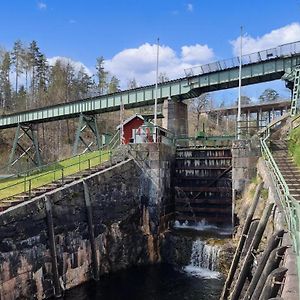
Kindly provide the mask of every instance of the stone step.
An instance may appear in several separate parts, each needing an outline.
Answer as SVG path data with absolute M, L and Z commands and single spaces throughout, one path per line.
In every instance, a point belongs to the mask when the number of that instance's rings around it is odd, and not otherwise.
M 296 166 L 284 166 L 278 165 L 278 166 L 281 172 L 282 171 L 286 171 L 284 172 L 288 171 L 292 172 L 296 172 L 300 171 L 298 167 Z
M 294 160 L 292 158 L 284 157 L 279 157 L 273 156 L 276 162 L 283 163 L 295 164 Z
M 1 203 L 6 204 L 9 206 L 11 206 L 19 204 L 25 201 L 27 200 L 25 200 L 13 198 L 10 199 L 6 199 L 1 202 Z M 30 198 L 26 199 L 29 200 L 29 199 Z
M 9 202 L 5 200 L 1 200 L 0 203 L 0 208 L 4 208 L 4 209 L 8 208 L 12 206 L 11 202 Z

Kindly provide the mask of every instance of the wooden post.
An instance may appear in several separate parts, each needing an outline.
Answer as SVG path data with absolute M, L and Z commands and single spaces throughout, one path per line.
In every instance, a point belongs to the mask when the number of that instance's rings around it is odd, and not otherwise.
M 285 275 L 288 269 L 284 267 L 280 267 L 272 271 L 268 277 L 264 288 L 260 297 L 259 296 L 259 300 L 267 300 L 273 297 L 276 297 L 285 277 Z
M 259 223 L 259 220 L 256 219 L 252 221 L 248 232 L 246 236 L 246 240 L 243 248 L 241 254 L 240 260 L 241 262 L 246 255 L 254 237 Z
M 87 182 L 83 181 L 84 192 L 84 196 L 87 213 L 88 226 L 89 236 L 91 247 L 91 254 L 92 262 L 93 276 L 95 280 L 99 280 L 98 263 L 95 240 L 94 233 L 93 221 L 91 205 L 90 200 L 90 196 L 88 187 Z
M 263 289 L 268 276 L 274 269 L 278 268 L 279 265 L 282 259 L 287 248 L 287 246 L 283 246 L 281 247 L 273 250 L 271 253 L 266 265 L 261 274 L 260 278 L 250 299 L 255 300 L 259 299 L 260 296 Z
M 257 187 L 255 193 L 252 203 L 252 204 L 248 212 L 239 242 L 237 247 L 235 253 L 229 272 L 225 283 L 224 286 L 220 300 L 224 299 L 224 300 L 228 297 L 230 290 L 231 285 L 237 268 L 243 248 L 245 243 L 252 219 L 258 203 L 259 197 L 264 183 L 260 183 Z
M 280 241 L 281 241 L 284 234 L 284 230 L 279 230 L 281 231 L 278 231 L 271 237 L 265 250 L 264 250 L 262 258 L 254 274 L 246 293 L 243 299 L 246 300 L 250 299 L 263 271 L 264 268 L 270 256 L 270 253 L 277 247 L 278 247 Z
M 249 249 L 247 253 L 242 266 L 235 286 L 231 295 L 231 300 L 238 300 L 242 291 L 246 279 L 250 271 L 250 269 L 252 265 L 254 257 L 254 255 L 258 247 L 265 229 L 268 220 L 274 205 L 274 203 L 269 204 L 266 208 L 265 208 L 254 237 Z
M 62 296 L 61 292 L 61 288 L 59 278 L 58 268 L 57 257 L 55 239 L 53 220 L 52 211 L 52 206 L 50 201 L 47 195 L 45 195 L 44 200 L 45 198 L 46 215 L 48 230 L 49 245 L 51 257 L 52 266 L 52 270 L 54 287 L 54 296 L 58 298 Z

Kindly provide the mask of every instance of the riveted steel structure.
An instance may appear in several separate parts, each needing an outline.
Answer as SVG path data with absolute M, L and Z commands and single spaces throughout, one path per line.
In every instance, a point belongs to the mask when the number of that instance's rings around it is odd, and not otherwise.
M 97 149 L 100 149 L 101 145 L 101 143 L 97 125 L 96 116 L 94 115 L 85 115 L 81 113 L 79 118 L 79 122 L 76 133 L 75 140 L 73 148 L 73 155 L 77 155 L 78 153 L 78 149 L 80 142 L 85 146 L 85 148 L 83 152 L 84 153 L 88 151 L 93 151 L 92 147 L 95 143 Z M 86 130 L 90 129 L 90 133 L 94 137 L 95 141 L 87 141 L 84 136 L 83 134 Z
M 130 108 L 148 105 L 152 105 L 156 96 L 155 84 L 138 88 L 90 98 L 26 111 L 2 116 L 0 118 L 0 129 L 17 127 L 21 124 L 35 124 L 53 121 L 80 117 L 81 115 L 88 116 L 110 111 L 116 111 L 120 109 L 120 103 L 124 104 L 125 108 Z M 180 101 L 196 97 L 203 93 L 208 92 L 236 87 L 238 86 L 239 78 L 239 58 L 232 58 L 232 59 L 220 61 L 185 70 L 186 77 L 162 83 L 158 85 L 157 95 L 158 103 L 162 103 L 166 99 L 170 99 L 173 101 Z M 300 41 L 283 45 L 270 49 L 242 56 L 242 85 L 247 85 L 279 79 L 285 75 L 284 79 L 289 82 L 288 87 L 292 86 L 297 77 L 294 71 L 300 63 Z M 299 93 L 297 92 L 293 100 L 294 106 L 297 107 Z M 74 149 L 77 147 L 80 134 L 77 134 L 77 138 L 75 142 Z
M 18 124 L 16 131 L 14 140 L 13 145 L 9 159 L 9 166 L 14 166 L 20 159 L 24 158 L 31 161 L 35 166 L 41 166 L 42 162 L 41 157 L 40 150 L 37 137 L 37 129 L 36 125 L 32 124 Z M 23 143 L 25 138 L 27 138 L 27 143 Z M 20 153 L 19 155 L 16 153 Z
M 126 108 L 138 107 L 153 104 L 155 97 L 155 84 L 138 88 L 76 101 L 35 109 L 3 116 L 0 119 L 0 129 L 12 127 L 17 127 L 21 123 L 39 123 L 72 118 L 79 117 L 81 113 L 87 114 L 96 114 L 108 111 L 115 111 L 120 109 L 121 98 Z M 158 103 L 169 98 L 175 101 L 179 101 L 196 97 L 203 93 L 230 88 L 238 87 L 238 58 L 233 58 L 228 60 L 220 61 L 213 63 L 186 70 L 186 77 L 162 83 L 158 85 Z M 298 65 L 300 65 L 300 42 L 298 42 L 279 46 L 275 48 L 262 51 L 242 57 L 243 66 L 242 73 L 242 85 L 247 85 L 279 79 L 285 74 L 289 74 Z

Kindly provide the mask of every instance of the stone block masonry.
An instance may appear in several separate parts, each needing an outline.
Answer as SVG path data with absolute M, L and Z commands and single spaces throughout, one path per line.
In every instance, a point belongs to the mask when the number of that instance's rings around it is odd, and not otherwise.
M 38 198 L 19 205 L 0 214 L 0 300 L 9 300 L 22 298 L 29 299 L 43 299 L 62 294 L 64 290 L 74 287 L 100 275 L 135 265 L 154 263 L 160 260 L 159 247 L 159 237 L 161 225 L 164 196 L 159 194 L 158 187 L 154 179 L 146 174 L 143 170 L 134 160 L 130 159 L 108 169 L 92 175 L 84 179 L 87 188 L 84 192 L 83 180 L 78 180 Z M 168 173 L 161 184 L 169 185 L 170 176 Z M 151 158 L 160 160 L 159 156 L 151 152 Z M 160 161 L 158 166 L 167 166 L 167 161 Z M 159 173 L 156 168 L 152 173 L 154 177 Z M 51 227 L 53 231 L 53 244 L 51 244 Z M 88 200 L 85 193 L 88 191 Z M 91 223 L 93 232 L 91 233 Z

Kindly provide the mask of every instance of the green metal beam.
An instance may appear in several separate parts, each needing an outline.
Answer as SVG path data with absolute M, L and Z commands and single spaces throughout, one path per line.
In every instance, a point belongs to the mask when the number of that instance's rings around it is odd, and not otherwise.
M 0 129 L 13 127 L 17 127 L 19 123 L 40 123 L 79 117 L 82 113 L 86 115 L 120 110 L 121 99 L 126 108 L 130 108 L 154 104 L 155 94 L 155 84 L 134 89 L 72 102 L 60 104 L 3 116 L 0 119 Z M 164 99 L 180 100 L 189 99 L 201 95 L 202 93 L 231 88 L 238 86 L 238 62 L 237 57 L 229 60 L 209 64 L 189 70 L 186 77 L 162 83 L 158 85 L 158 102 L 162 103 Z M 300 64 L 300 42 L 288 44 L 249 55 L 243 56 L 242 81 L 242 85 L 247 85 L 279 79 L 285 74 L 291 73 L 294 67 Z
M 16 131 L 12 149 L 10 154 L 8 167 L 9 169 L 13 167 L 19 161 L 24 157 L 28 160 L 32 161 L 34 165 L 38 167 L 42 165 L 42 161 L 38 142 L 37 131 L 36 125 L 32 124 L 19 124 L 16 129 Z M 24 139 L 27 137 L 27 142 L 25 147 Z M 19 150 L 17 155 L 17 149 Z
M 299 103 L 298 103 L 300 96 L 300 67 L 297 67 L 295 70 L 293 92 L 291 106 L 291 115 L 292 117 L 296 116 L 297 113 L 299 109 Z
M 73 148 L 73 154 L 74 156 L 78 154 L 78 150 L 80 142 L 85 146 L 85 148 L 82 153 L 84 153 L 88 151 L 93 151 L 93 146 L 95 143 L 98 150 L 101 146 L 101 142 L 99 133 L 98 129 L 96 116 L 92 115 L 88 115 L 80 114 L 79 121 L 76 132 L 74 145 Z M 88 130 L 89 129 L 92 134 L 92 137 L 94 137 L 94 141 L 86 141 L 86 139 L 83 134 L 84 134 L 84 132 Z

